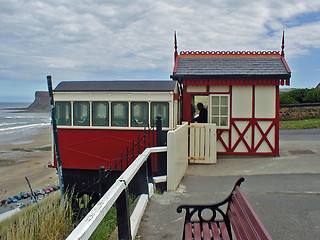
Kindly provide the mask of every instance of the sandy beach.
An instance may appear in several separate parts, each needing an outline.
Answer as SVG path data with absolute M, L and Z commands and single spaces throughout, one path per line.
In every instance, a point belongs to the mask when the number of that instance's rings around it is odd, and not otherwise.
M 20 192 L 31 192 L 25 179 L 27 177 L 34 191 L 35 191 L 48 186 L 58 185 L 58 178 L 56 173 L 56 169 L 47 167 L 52 158 L 52 154 L 51 151 L 43 151 L 32 150 L 32 149 L 51 145 L 52 141 L 52 133 L 49 127 L 45 129 L 42 129 L 35 135 L 25 137 L 16 142 L 0 145 L 0 200 L 15 195 Z M 28 152 L 16 149 L 31 149 L 32 151 Z

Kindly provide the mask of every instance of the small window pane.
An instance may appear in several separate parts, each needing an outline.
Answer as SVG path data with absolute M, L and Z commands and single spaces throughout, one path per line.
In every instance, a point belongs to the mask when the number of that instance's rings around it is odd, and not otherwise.
M 214 106 L 218 106 L 219 104 L 219 96 L 214 96 L 212 97 L 213 103 Z
M 112 119 L 112 126 L 122 126 L 127 127 L 128 125 L 128 103 L 126 102 L 112 102 L 112 106 L 111 111 L 112 111 L 111 115 Z
M 213 124 L 214 122 L 218 127 L 219 125 L 219 117 L 213 117 L 212 120 Z
M 220 126 L 228 126 L 228 117 L 221 117 L 220 120 Z
M 221 96 L 221 105 L 225 105 L 224 106 L 228 105 L 228 97 L 226 96 Z
M 219 107 L 214 107 L 212 109 L 213 111 L 213 115 L 219 115 Z
M 147 127 L 148 125 L 148 103 L 146 102 L 132 102 L 131 105 L 131 126 L 134 127 Z
M 152 114 L 151 112 L 152 118 L 152 122 L 154 126 L 156 122 L 156 119 L 157 115 L 161 115 L 162 122 L 162 126 L 165 127 L 169 127 L 169 103 L 165 102 L 152 102 L 151 104 L 151 108 Z
M 220 110 L 220 115 L 227 116 L 228 114 L 228 107 L 221 107 Z
M 107 102 L 92 102 L 92 125 L 95 126 L 108 126 L 109 124 L 109 103 Z
M 73 125 L 76 126 L 89 126 L 90 122 L 90 107 L 89 102 L 74 102 L 73 107 Z
M 71 103 L 69 102 L 56 102 L 55 104 L 56 124 L 59 125 L 65 125 L 70 126 L 71 124 Z

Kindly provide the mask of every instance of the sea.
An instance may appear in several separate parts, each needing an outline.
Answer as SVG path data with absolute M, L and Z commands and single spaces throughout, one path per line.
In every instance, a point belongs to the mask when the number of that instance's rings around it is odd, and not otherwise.
M 48 112 L 29 112 L 18 109 L 28 107 L 31 103 L 8 103 L 0 102 L 0 145 L 4 145 L 11 144 L 17 145 L 26 144 L 32 142 L 32 140 L 28 139 L 37 134 L 43 129 L 49 129 L 51 125 L 51 114 Z

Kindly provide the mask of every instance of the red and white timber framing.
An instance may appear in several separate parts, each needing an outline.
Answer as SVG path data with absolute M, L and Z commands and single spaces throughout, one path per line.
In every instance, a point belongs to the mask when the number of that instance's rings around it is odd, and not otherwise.
M 229 121 L 229 128 L 221 128 L 217 127 L 217 150 L 218 154 L 238 155 L 271 155 L 275 156 L 279 155 L 279 85 L 280 81 L 272 80 L 267 81 L 271 84 L 266 84 L 264 80 L 258 80 L 254 81 L 246 80 L 248 84 L 243 85 L 241 81 L 232 80 L 233 86 L 228 80 L 222 81 L 210 80 L 184 79 L 183 100 L 183 120 L 191 122 L 191 108 L 192 96 L 199 95 L 225 94 L 230 96 Z M 207 91 L 197 92 L 188 91 L 188 86 L 195 86 L 195 82 L 200 86 L 206 86 Z M 224 86 L 219 84 L 223 82 Z M 219 83 L 215 85 L 211 83 Z

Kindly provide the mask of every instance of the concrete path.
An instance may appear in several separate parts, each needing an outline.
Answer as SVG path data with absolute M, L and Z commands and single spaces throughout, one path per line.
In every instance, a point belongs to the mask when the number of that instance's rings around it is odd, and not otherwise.
M 152 197 L 144 216 L 138 233 L 139 239 L 182 239 L 184 213 L 178 214 L 175 209 L 181 204 L 190 203 L 213 203 L 224 199 L 230 192 L 235 182 L 240 176 L 244 176 L 246 180 L 241 186 L 251 204 L 273 239 L 320 239 L 320 128 L 310 130 L 302 130 L 280 131 L 280 157 L 219 157 L 217 165 L 190 165 L 177 191 L 166 192 L 162 195 L 156 194 Z

